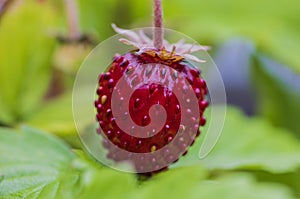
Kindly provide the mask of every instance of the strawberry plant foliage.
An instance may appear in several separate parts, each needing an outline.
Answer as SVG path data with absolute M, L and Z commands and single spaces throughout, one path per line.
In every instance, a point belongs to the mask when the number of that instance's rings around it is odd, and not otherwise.
M 76 152 L 77 156 L 71 151 L 71 149 L 58 139 L 33 129 L 27 127 L 22 130 L 0 129 L 0 199 L 30 198 L 51 199 L 49 198 L 60 199 L 67 199 L 80 198 L 85 199 L 87 194 L 95 194 L 95 190 L 101 190 L 101 194 L 119 197 L 124 191 L 132 189 L 135 185 L 135 181 L 134 176 L 112 170 L 106 168 L 102 168 L 97 164 L 80 152 Z M 111 184 L 115 184 L 118 188 L 114 187 L 114 192 L 110 189 L 105 189 L 110 178 Z
M 300 108 L 299 104 L 300 100 L 300 89 L 299 85 L 300 81 L 300 76 L 293 73 L 287 69 L 283 68 L 279 69 L 274 66 L 272 67 L 270 63 L 264 56 L 260 54 L 256 54 L 253 58 L 252 76 L 254 80 L 254 83 L 257 89 L 257 94 L 260 102 L 258 106 L 259 113 L 270 120 L 273 124 L 284 127 L 290 130 L 296 134 L 300 139 L 300 127 L 298 124 L 298 120 L 300 117 Z M 284 115 L 293 117 L 282 117 Z
M 40 195 L 53 196 L 62 194 L 62 191 L 59 191 L 59 184 L 62 183 L 62 187 L 69 187 L 78 180 L 78 172 L 75 171 L 67 172 L 71 167 L 71 163 L 75 157 L 71 152 L 69 148 L 60 141 L 52 137 L 53 136 L 44 135 L 34 130 L 27 128 L 21 131 L 1 128 L 0 131 L 0 174 L 2 175 L 3 179 L 0 185 L 0 199 L 9 198 L 28 197 L 28 198 Z
M 202 196 L 209 199 L 218 196 L 225 198 L 239 198 L 243 196 L 250 199 L 259 198 L 293 198 L 290 190 L 279 179 L 276 183 L 259 183 L 252 177 L 250 173 L 243 175 L 234 172 L 235 169 L 245 168 L 258 171 L 262 170 L 284 174 L 293 172 L 300 167 L 299 158 L 299 143 L 291 138 L 288 131 L 276 130 L 261 119 L 249 119 L 230 107 L 228 114 L 228 118 L 223 135 L 212 153 L 204 160 L 198 161 L 199 141 L 191 149 L 190 153 L 167 171 L 161 173 L 142 183 L 138 183 L 135 175 L 123 173 L 101 166 L 86 156 L 84 152 L 78 151 L 74 154 L 69 147 L 54 137 L 29 128 L 23 128 L 22 130 L 0 129 L 0 199 L 15 198 L 61 198 L 65 199 L 72 198 L 112 198 L 131 198 L 135 197 L 144 198 L 163 198 L 172 194 L 176 198 L 198 198 Z M 221 172 L 215 175 L 214 169 L 226 171 L 230 175 L 225 175 Z M 235 140 L 239 140 L 241 144 L 231 144 Z M 175 189 L 174 193 L 170 193 L 170 186 Z M 266 137 L 269 141 L 261 142 Z M 245 131 L 248 127 L 252 126 L 249 130 Z M 286 181 L 290 179 L 287 174 Z M 269 176 L 275 177 L 270 172 Z M 181 168 L 172 168 L 176 166 Z
M 175 167 L 193 164 L 199 164 L 203 165 L 207 168 L 212 170 L 217 169 L 231 170 L 238 169 L 263 170 L 274 173 L 296 172 L 300 167 L 300 145 L 298 140 L 294 138 L 290 132 L 283 129 L 279 129 L 274 127 L 269 123 L 261 118 L 248 118 L 235 108 L 229 106 L 227 113 L 227 117 L 222 134 L 218 142 L 210 154 L 202 160 L 197 159 L 200 147 L 204 136 L 192 147 L 190 153 L 180 161 L 174 165 Z
M 227 114 L 227 119 L 222 136 L 213 151 L 203 161 L 197 158 L 204 135 L 189 149 L 189 153 L 166 171 L 154 176 L 146 181 L 138 181 L 135 175 L 119 172 L 101 165 L 88 157 L 81 151 L 72 152 L 71 148 L 52 136 L 27 127 L 18 130 L 12 129 L 0 128 L 0 199 L 30 198 L 53 199 L 134 198 L 203 198 L 212 199 L 216 198 L 233 199 L 237 198 L 252 199 L 291 199 L 299 193 L 300 143 L 286 130 L 275 128 L 262 118 L 248 118 L 234 108 L 230 107 Z M 0 122 L 6 124 L 13 124 L 32 115 L 28 123 L 56 134 L 66 139 L 75 135 L 71 106 L 71 96 L 67 94 L 49 103 L 36 114 L 31 115 L 41 101 L 49 84 L 50 74 L 50 60 L 54 45 L 54 40 L 46 34 L 55 17 L 48 6 L 40 6 L 34 1 L 29 1 L 21 6 L 17 6 L 1 18 L 0 43 L 2 47 L 0 51 Z M 219 42 L 236 35 L 245 35 L 253 39 L 258 46 L 258 50 L 263 52 L 291 65 L 295 71 L 299 71 L 298 47 L 299 16 L 292 13 L 298 12 L 299 2 L 292 0 L 277 2 L 270 6 L 268 1 L 255 0 L 248 4 L 241 1 L 231 0 L 222 2 L 216 1 L 173 0 L 164 2 L 168 21 L 196 38 L 200 35 L 205 41 Z M 299 94 L 284 87 L 278 79 L 265 68 L 263 62 L 258 59 L 258 65 L 254 70 L 262 99 L 263 112 L 274 122 L 298 131 L 297 122 Z M 81 20 L 83 31 L 97 31 L 103 38 L 110 33 L 108 23 L 99 19 L 115 15 L 105 6 L 101 7 L 102 2 L 91 0 L 87 1 L 79 0 L 79 7 L 82 13 Z M 121 15 L 131 17 L 137 16 L 144 17 L 147 1 L 130 0 L 127 6 L 128 10 Z M 119 5 L 118 1 L 104 0 L 110 9 Z M 82 107 L 90 106 L 89 102 L 83 102 Z M 270 82 L 275 86 L 273 90 L 268 86 Z M 178 17 L 178 13 L 185 13 L 185 16 Z M 239 13 L 239 18 L 230 13 Z M 201 24 L 200 28 L 195 28 L 195 24 Z M 277 99 L 270 102 L 267 98 Z M 276 98 L 279 92 L 282 97 Z M 100 7 L 104 11 L 98 13 Z M 244 169 L 245 173 L 237 172 Z
M 66 93 L 63 95 L 48 101 L 44 106 L 37 111 L 33 116 L 28 119 L 27 124 L 38 127 L 49 132 L 51 132 L 61 137 L 76 136 L 76 130 L 72 114 L 72 97 L 71 93 Z
M 122 173 L 106 168 L 101 167 L 87 157 L 80 151 L 76 152 L 77 157 L 61 141 L 32 129 L 26 128 L 21 131 L 6 129 L 0 129 L 0 169 L 2 181 L 0 183 L 0 199 L 21 198 L 35 198 L 44 199 L 55 198 L 59 199 L 78 198 L 82 199 L 91 198 L 113 198 L 131 198 L 135 197 L 144 198 L 163 198 L 171 193 L 169 190 L 171 186 L 177 191 L 172 193 L 175 198 L 197 198 L 201 196 L 208 198 L 214 198 L 218 195 L 223 198 L 238 198 L 242 196 L 249 198 L 292 198 L 288 189 L 281 185 L 261 183 L 257 183 L 250 175 L 232 175 L 220 177 L 209 181 L 205 181 L 209 175 L 208 171 L 199 165 L 191 167 L 183 167 L 179 169 L 174 169 L 160 174 L 145 182 L 138 186 L 134 176 L 135 175 Z
M 47 32 L 52 24 L 53 26 L 55 16 L 50 8 L 33 3 L 29 3 L 17 7 L 11 11 L 6 13 L 1 19 L 0 44 L 1 42 L 0 55 L 0 122 L 6 124 L 12 124 L 27 117 L 36 109 L 46 92 L 50 81 L 51 55 L 54 49 L 54 40 Z
M 131 198 L 135 197 L 139 198 L 150 199 L 155 198 L 162 199 L 167 196 L 176 199 L 186 198 L 193 199 L 204 198 L 213 199 L 217 198 L 228 199 L 242 198 L 249 199 L 282 199 L 280 198 L 290 199 L 294 198 L 290 190 L 286 187 L 279 184 L 271 183 L 258 183 L 251 175 L 244 173 L 229 174 L 206 180 L 207 172 L 199 167 L 192 167 L 176 169 L 165 174 L 159 175 L 151 181 L 147 183 L 139 190 L 131 194 L 126 198 Z M 170 186 L 174 191 L 170 191 Z

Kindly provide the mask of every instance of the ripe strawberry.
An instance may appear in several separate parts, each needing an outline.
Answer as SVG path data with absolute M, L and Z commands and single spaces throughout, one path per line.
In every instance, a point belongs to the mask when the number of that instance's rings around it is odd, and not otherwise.
M 200 135 L 199 126 L 204 126 L 206 121 L 203 115 L 204 111 L 208 104 L 205 98 L 207 91 L 207 87 L 205 82 L 200 76 L 200 71 L 191 64 L 187 58 L 193 59 L 197 61 L 202 61 L 188 54 L 191 52 L 206 49 L 202 47 L 189 45 L 182 42 L 177 43 L 174 47 L 165 42 L 165 48 L 160 50 L 153 48 L 143 47 L 150 39 L 146 37 L 143 33 L 135 34 L 131 32 L 124 33 L 124 30 L 114 27 L 118 33 L 123 33 L 132 40 L 121 39 L 124 43 L 134 45 L 137 50 L 121 55 L 116 55 L 112 63 L 106 72 L 100 75 L 99 80 L 99 85 L 97 92 L 98 97 L 95 103 L 97 111 L 97 120 L 100 126 L 98 133 L 102 135 L 104 147 L 108 149 L 107 157 L 117 162 L 124 161 L 131 161 L 138 173 L 143 173 L 160 170 L 166 167 L 171 163 L 177 161 L 179 157 L 186 154 L 188 147 L 194 143 L 194 139 Z M 195 107 L 189 105 L 193 99 L 197 102 Z M 165 117 L 162 113 L 162 106 L 166 113 Z M 153 152 L 159 152 L 156 156 Z

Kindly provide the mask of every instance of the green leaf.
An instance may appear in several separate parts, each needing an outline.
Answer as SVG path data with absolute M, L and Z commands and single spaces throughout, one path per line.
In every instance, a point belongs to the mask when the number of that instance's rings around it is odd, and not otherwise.
M 265 182 L 273 182 L 283 184 L 292 188 L 295 194 L 299 199 L 300 196 L 300 186 L 299 182 L 300 176 L 300 171 L 299 171 L 295 173 L 276 174 L 260 171 L 254 171 L 256 172 L 252 172 L 258 180 L 258 181 Z
M 275 125 L 284 127 L 291 130 L 294 133 L 300 138 L 300 125 L 298 124 L 298 120 L 300 117 L 300 108 L 299 104 L 300 100 L 300 88 L 297 84 L 297 81 L 291 79 L 296 78 L 300 79 L 300 76 L 296 76 L 296 74 L 292 74 L 291 71 L 286 72 L 282 72 L 283 68 L 279 69 L 273 66 L 273 68 L 267 67 L 266 63 L 266 59 L 261 55 L 256 54 L 253 58 L 252 76 L 254 80 L 254 82 L 258 97 L 258 110 L 260 114 L 269 119 Z M 299 87 L 297 90 L 297 86 Z
M 82 151 L 76 150 L 75 152 L 78 157 L 74 163 L 75 167 L 80 168 L 81 172 L 80 179 L 81 179 L 80 188 L 81 192 L 78 196 L 79 199 L 96 198 L 100 197 L 105 199 L 116 198 L 122 198 L 126 195 L 130 193 L 137 188 L 137 181 L 134 175 L 130 173 L 126 173 L 122 172 L 103 166 L 98 162 L 90 157 Z
M 100 170 L 90 170 L 86 172 L 84 177 L 85 179 L 85 187 L 80 195 L 79 199 L 98 198 L 108 198 L 106 199 L 115 198 L 123 198 L 137 188 L 137 183 L 134 175 L 113 170 L 114 169 L 106 169 Z
M 59 140 L 51 136 L 26 127 L 22 131 L 0 128 L 0 135 L 0 199 L 30 198 L 49 199 L 53 198 L 57 199 L 90 198 L 94 198 L 101 196 L 101 198 L 119 198 L 124 193 L 129 192 L 136 187 L 136 180 L 134 175 L 119 172 L 109 168 L 104 168 L 80 151 L 76 151 L 77 157 L 70 151 L 72 150 Z
M 209 198 L 236 199 L 240 198 L 247 199 L 280 199 L 284 198 L 286 199 L 290 198 L 294 198 L 291 190 L 287 187 L 279 184 L 273 183 L 257 183 L 252 175 L 240 173 L 234 173 L 236 174 L 231 174 L 223 176 L 211 181 L 206 181 L 200 184 L 198 188 L 199 192 L 194 198 Z
M 61 137 L 67 137 L 76 134 L 76 130 L 73 118 L 72 107 L 72 97 L 71 93 L 67 93 L 63 95 L 46 102 L 41 109 L 38 110 L 26 123 L 32 126 L 35 126 L 46 131 L 53 133 Z
M 51 74 L 51 56 L 54 49 L 54 39 L 50 37 L 49 32 L 55 18 L 53 12 L 48 7 L 38 3 L 32 3 L 28 2 L 17 6 L 5 14 L 1 20 L 0 41 L 1 46 L 0 51 L 0 123 L 12 124 L 25 118 L 37 107 L 47 91 Z
M 206 178 L 208 174 L 206 170 L 199 166 L 195 167 L 179 168 L 162 173 L 161 173 L 147 181 L 142 184 L 139 190 L 137 190 L 131 194 L 129 194 L 127 198 L 141 198 L 145 199 L 156 198 L 167 198 L 165 197 L 172 198 L 191 198 L 191 194 L 197 194 L 193 188 Z
M 134 175 L 117 171 L 109 168 L 103 167 L 80 151 L 76 151 L 76 157 L 64 143 L 51 136 L 26 127 L 21 131 L 1 128 L 0 131 L 0 176 L 2 176 L 0 183 L 0 199 L 18 198 L 59 199 L 77 198 L 81 199 L 92 198 L 163 198 L 167 197 L 174 198 L 228 198 L 233 199 L 242 197 L 247 199 L 292 198 L 289 189 L 282 185 L 272 183 L 258 183 L 254 181 L 250 175 L 243 174 L 215 175 L 209 172 L 200 165 L 183 167 L 170 170 L 159 174 L 146 181 L 138 184 Z
M 3 178 L 2 182 L 0 184 L 0 198 L 30 198 L 34 196 L 48 196 L 46 198 L 54 198 L 53 196 L 66 196 L 63 189 L 71 186 L 79 180 L 78 171 L 74 171 L 71 164 L 75 157 L 68 147 L 63 144 L 62 142 L 51 136 L 42 134 L 41 133 L 29 128 L 25 128 L 21 131 L 18 131 L 10 129 L 2 129 L 0 131 L 0 171 Z M 75 194 L 77 189 L 71 189 Z
M 227 199 L 237 199 L 241 198 L 250 199 L 279 199 L 284 198 L 286 199 L 293 198 L 291 191 L 286 187 L 282 185 L 273 183 L 257 183 L 251 175 L 243 173 L 231 174 L 223 175 L 220 177 L 206 180 L 207 174 L 205 170 L 195 166 L 193 167 L 188 167 L 172 170 L 155 177 L 141 186 L 140 190 L 137 190 L 131 194 L 128 198 L 136 198 L 151 199 L 155 198 L 159 199 L 167 198 L 180 199 L 184 198 L 195 199 L 201 198 L 212 199 L 218 198 Z
M 202 134 L 200 138 L 190 150 L 186 157 L 181 158 L 178 163 L 177 163 L 171 167 L 175 167 L 193 164 L 200 164 L 211 170 L 222 169 L 227 170 L 238 169 L 263 170 L 275 173 L 284 173 L 296 171 L 300 166 L 300 144 L 298 140 L 293 137 L 291 133 L 286 130 L 274 127 L 265 120 L 261 118 L 249 118 L 245 116 L 239 111 L 232 107 L 228 107 L 225 125 L 220 138 L 210 154 L 201 160 L 198 158 L 199 154 L 199 150 L 204 137 Z
M 69 143 L 72 147 L 77 148 L 83 148 L 78 135 L 73 117 L 72 104 L 72 93 L 68 92 L 44 103 L 43 107 L 36 112 L 33 116 L 25 122 L 30 125 L 43 130 L 54 134 L 62 138 Z M 87 105 L 93 106 L 93 104 L 88 104 L 91 102 L 81 101 L 81 104 L 77 105 L 84 110 Z M 82 93 L 85 94 L 84 90 L 82 88 Z

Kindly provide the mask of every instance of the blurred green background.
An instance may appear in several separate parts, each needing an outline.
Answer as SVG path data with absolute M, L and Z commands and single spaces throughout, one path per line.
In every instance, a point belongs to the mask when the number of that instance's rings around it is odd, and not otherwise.
M 220 70 L 224 80 L 229 105 L 225 125 L 220 139 L 213 151 L 204 159 L 198 160 L 198 151 L 204 136 L 199 139 L 186 156 L 170 167 L 169 170 L 149 178 L 123 173 L 104 167 L 88 156 L 82 148 L 76 132 L 72 114 L 72 89 L 77 70 L 85 57 L 96 44 L 115 34 L 110 26 L 112 22 L 123 28 L 130 28 L 152 26 L 152 0 L 0 0 L 0 195 L 0 199 L 29 198 L 80 198 L 84 199 L 97 198 L 202 198 L 213 199 L 226 198 L 281 199 L 300 198 L 300 86 L 300 0 L 275 1 L 265 0 L 240 1 L 236 0 L 163 0 L 165 27 L 177 30 L 188 35 L 202 44 L 212 46 L 210 53 Z

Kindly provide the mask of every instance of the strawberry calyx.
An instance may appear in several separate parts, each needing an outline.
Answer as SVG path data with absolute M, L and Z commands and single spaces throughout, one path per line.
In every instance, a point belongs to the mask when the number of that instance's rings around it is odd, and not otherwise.
M 185 59 L 200 63 L 204 63 L 206 61 L 196 57 L 192 53 L 200 51 L 206 51 L 211 48 L 208 46 L 202 46 L 198 44 L 187 44 L 183 39 L 174 44 L 170 43 L 166 40 L 163 40 L 163 47 L 160 49 L 155 48 L 153 44 L 153 39 L 147 36 L 144 31 L 140 30 L 138 31 L 122 29 L 118 27 L 114 24 L 112 24 L 113 29 L 119 34 L 120 34 L 127 38 L 120 38 L 119 41 L 127 45 L 135 47 L 137 51 L 137 54 L 147 54 L 153 57 L 157 57 L 163 61 L 167 61 L 167 63 L 174 62 L 179 62 Z

